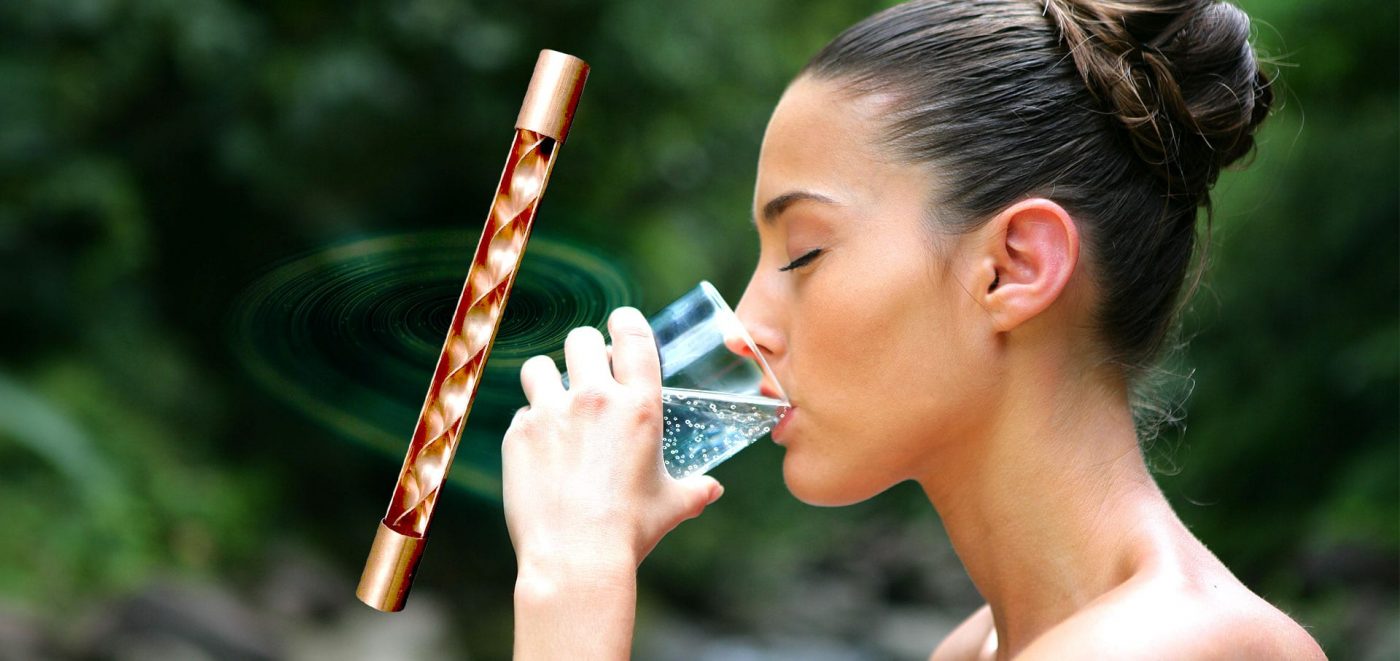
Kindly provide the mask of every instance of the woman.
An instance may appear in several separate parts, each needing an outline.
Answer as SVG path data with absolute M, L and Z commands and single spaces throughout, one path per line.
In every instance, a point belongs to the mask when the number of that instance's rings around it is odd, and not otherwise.
M 845 31 L 815 57 L 783 94 L 763 138 L 754 205 L 761 257 L 737 311 L 795 406 L 773 437 L 785 450 L 783 473 L 790 492 L 807 503 L 832 506 L 861 502 L 907 479 L 922 486 L 986 604 L 935 649 L 933 658 L 1313 658 L 1323 653 L 1300 625 L 1247 589 L 1182 525 L 1144 467 L 1129 393 L 1160 352 L 1182 299 L 1199 215 L 1220 169 L 1247 154 L 1272 97 L 1248 39 L 1249 19 L 1233 5 L 1207 0 L 926 0 L 893 7 Z M 722 487 L 709 476 L 673 480 L 663 472 L 657 443 L 662 425 L 657 355 L 644 317 L 627 307 L 610 316 L 611 350 L 596 329 L 574 329 L 564 345 L 572 389 L 564 390 L 554 361 L 537 356 L 521 368 L 528 406 L 518 413 L 503 443 L 506 515 L 518 559 L 516 650 L 527 658 L 626 658 L 634 620 L 636 567 L 665 533 L 721 496 Z

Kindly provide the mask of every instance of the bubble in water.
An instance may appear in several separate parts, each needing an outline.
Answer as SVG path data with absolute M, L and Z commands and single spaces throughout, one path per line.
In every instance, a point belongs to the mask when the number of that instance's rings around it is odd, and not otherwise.
M 777 400 L 754 396 L 732 396 L 692 391 L 683 394 L 666 389 L 663 393 L 663 401 L 666 405 L 665 414 L 670 423 L 665 427 L 663 439 L 663 456 L 668 473 L 677 478 L 705 472 L 749 445 L 768 432 L 780 417 L 779 410 L 785 406 Z

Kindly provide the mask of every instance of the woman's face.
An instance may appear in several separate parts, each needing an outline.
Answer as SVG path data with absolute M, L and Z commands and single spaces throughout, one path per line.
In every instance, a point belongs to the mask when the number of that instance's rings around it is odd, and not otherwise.
M 936 183 L 925 168 L 901 164 L 880 151 L 882 102 L 875 97 L 849 98 L 831 84 L 802 77 L 787 90 L 770 120 L 761 148 L 753 210 L 760 239 L 760 258 L 737 312 L 769 362 L 794 407 L 774 439 L 785 447 L 784 477 L 790 492 L 811 504 L 838 505 L 862 501 L 899 482 L 936 469 L 936 449 L 977 434 L 971 424 L 985 417 L 993 391 L 993 340 L 987 315 L 960 285 L 960 272 L 970 265 L 961 244 L 970 237 L 940 236 L 938 250 L 925 222 Z M 787 271 L 779 270 L 815 250 L 821 251 L 806 264 Z

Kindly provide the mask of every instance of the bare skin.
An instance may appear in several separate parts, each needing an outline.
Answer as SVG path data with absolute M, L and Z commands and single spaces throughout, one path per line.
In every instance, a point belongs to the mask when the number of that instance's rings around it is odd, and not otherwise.
M 1322 651 L 1299 625 L 1247 589 L 1182 525 L 1144 467 L 1122 376 L 1104 361 L 1086 326 L 1096 293 L 1075 220 L 1050 199 L 1026 198 L 966 235 L 936 235 L 926 220 L 940 184 L 935 172 L 899 163 L 878 149 L 884 99 L 848 96 L 832 83 L 795 80 L 776 109 L 764 139 L 754 200 L 761 257 L 737 310 L 795 406 L 775 440 L 785 447 L 783 477 L 792 494 L 810 504 L 833 506 L 862 502 L 907 479 L 918 482 L 937 511 L 963 564 L 987 602 L 936 649 L 932 659 L 1082 658 L 1322 658 Z M 594 331 L 576 330 L 565 345 L 574 390 L 565 392 L 553 361 L 532 358 L 521 371 L 530 406 L 517 415 L 503 446 L 507 519 L 521 568 L 517 591 L 516 658 L 625 658 L 630 651 L 637 565 L 666 532 L 719 497 L 719 485 L 709 478 L 670 480 L 658 459 L 660 416 L 659 376 L 644 319 L 632 309 L 614 313 L 611 374 L 604 340 Z M 814 250 L 822 251 L 797 269 L 778 270 Z

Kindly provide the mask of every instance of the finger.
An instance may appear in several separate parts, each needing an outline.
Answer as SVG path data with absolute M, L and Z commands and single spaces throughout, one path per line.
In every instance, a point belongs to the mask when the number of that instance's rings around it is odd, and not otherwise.
M 523 433 L 524 421 L 530 410 L 530 406 L 524 406 L 516 410 L 512 417 L 511 421 L 502 437 L 501 447 L 502 465 L 503 471 L 509 474 L 508 468 L 511 464 L 511 457 L 518 453 L 520 444 L 519 435 Z
M 528 405 L 519 408 L 515 411 L 503 437 L 502 442 L 502 446 L 503 450 L 508 445 L 508 441 L 512 438 L 512 434 L 518 430 L 524 418 L 532 408 Z
M 538 406 L 543 402 L 548 401 L 563 395 L 564 391 L 561 375 L 553 359 L 546 355 L 538 355 L 530 358 L 521 366 L 521 378 L 522 388 L 527 399 L 532 406 Z
M 677 525 L 682 521 L 699 516 L 707 506 L 717 501 L 724 492 L 724 488 L 715 478 L 705 475 L 696 475 L 677 480 L 674 486 L 678 502 L 675 511 L 677 516 L 672 525 Z
M 602 333 L 595 328 L 583 326 L 572 329 L 565 340 L 565 359 L 570 381 L 571 388 L 593 384 L 604 384 L 612 380 L 608 363 L 607 352 Z
M 608 327 L 613 342 L 612 367 L 614 376 L 620 384 L 645 388 L 649 390 L 659 390 L 661 381 L 659 357 L 652 331 L 645 317 L 636 308 L 622 307 L 617 309 L 610 315 Z

